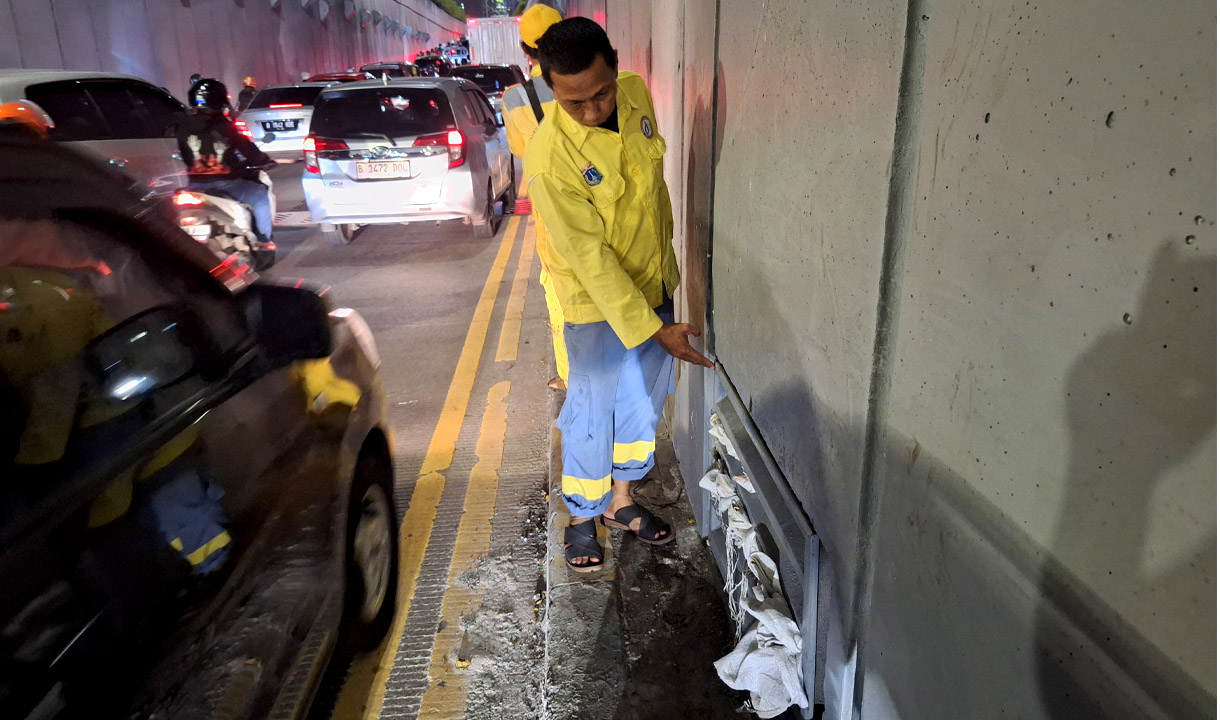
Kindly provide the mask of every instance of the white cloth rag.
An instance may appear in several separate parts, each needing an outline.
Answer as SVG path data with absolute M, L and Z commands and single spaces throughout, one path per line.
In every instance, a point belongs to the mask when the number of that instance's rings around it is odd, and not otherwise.
M 725 589 L 730 599 L 730 609 L 741 639 L 730 653 L 714 663 L 719 676 L 730 688 L 750 691 L 750 706 L 760 718 L 773 718 L 794 704 L 804 709 L 809 704 L 803 688 L 801 666 L 802 640 L 799 627 L 788 614 L 775 561 L 759 548 L 757 533 L 743 508 L 732 478 L 713 468 L 701 479 L 700 486 L 711 494 L 723 519 L 728 557 L 744 556 L 746 572 L 739 582 L 733 584 L 731 572 Z M 748 630 L 741 633 L 747 616 L 755 620 Z
M 744 635 L 736 647 L 727 655 L 714 663 L 717 673 L 724 683 L 733 689 L 749 691 L 751 708 L 761 718 L 772 718 L 782 713 L 793 704 L 805 709 L 809 705 L 801 682 L 801 659 L 802 639 L 797 625 L 788 615 L 782 599 L 770 598 L 763 600 L 752 598 L 743 602 L 744 607 L 757 621 Z

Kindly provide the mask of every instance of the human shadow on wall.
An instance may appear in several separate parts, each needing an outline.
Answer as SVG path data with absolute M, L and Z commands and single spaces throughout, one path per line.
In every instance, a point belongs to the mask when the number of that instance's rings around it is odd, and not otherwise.
M 1115 679 L 1089 663 L 1079 662 L 1079 641 L 1065 630 L 1063 616 L 1148 691 L 1174 717 L 1214 716 L 1215 701 L 1169 658 L 1061 565 L 1060 560 L 1076 567 L 1095 567 L 1102 556 L 1110 585 L 1143 612 L 1174 614 L 1176 623 L 1190 623 L 1193 631 L 1215 643 L 1214 574 L 1202 607 L 1190 604 L 1191 593 L 1200 594 L 1200 573 L 1212 574 L 1216 565 L 1215 507 L 1180 509 L 1212 525 L 1190 548 L 1156 570 L 1146 569 L 1152 552 L 1154 502 L 1167 472 L 1189 457 L 1214 433 L 1216 413 L 1216 259 L 1170 240 L 1157 252 L 1144 282 L 1138 307 L 1122 318 L 1125 324 L 1104 332 L 1073 365 L 1066 382 L 1066 415 L 1070 425 L 1071 454 L 1051 552 L 1041 568 L 1038 622 L 1038 674 L 1047 717 L 1083 717 L 1081 711 L 1100 712 L 1095 717 L 1121 717 L 1139 714 L 1121 694 L 1110 691 Z M 1191 481 L 1212 483 L 1211 476 Z

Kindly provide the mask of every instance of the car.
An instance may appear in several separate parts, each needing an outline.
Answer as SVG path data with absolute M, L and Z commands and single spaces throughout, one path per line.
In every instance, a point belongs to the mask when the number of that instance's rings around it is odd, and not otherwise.
M 446 58 L 436 55 L 425 55 L 416 58 L 414 62 L 419 71 L 419 76 L 446 77 L 452 69 L 452 65 Z
M 300 281 L 284 284 L 261 279 L 241 263 L 223 261 L 144 207 L 104 166 L 59 144 L 0 138 L 0 452 L 0 583 L 0 706 L 5 717 L 176 718 L 300 717 L 334 648 L 374 647 L 389 629 L 395 609 L 397 545 L 390 434 L 375 342 L 358 312 L 334 305 L 327 289 Z
M 348 71 L 346 72 L 340 72 L 316 74 L 305 79 L 303 82 L 308 83 L 314 83 L 318 82 L 329 83 L 337 83 L 356 82 L 366 80 L 374 79 L 373 75 L 366 72 Z
M 502 99 L 504 91 L 513 85 L 524 83 L 526 79 L 522 70 L 517 65 L 505 65 L 479 64 L 456 67 L 451 71 L 450 76 L 463 78 L 472 81 L 482 89 L 487 96 L 493 109 L 499 117 L 502 110 Z
M 50 139 L 87 153 L 122 170 L 154 195 L 169 197 L 188 181 L 175 137 L 175 127 L 185 118 L 186 108 L 167 91 L 137 77 L 111 73 L 49 70 L 0 70 L 0 103 L 21 100 L 32 100 L 45 110 L 55 123 Z
M 361 225 L 431 221 L 460 218 L 472 223 L 477 237 L 491 237 L 497 229 L 496 198 L 503 198 L 505 207 L 515 199 L 516 174 L 501 121 L 497 120 L 484 93 L 475 84 L 458 78 L 416 78 L 358 83 L 325 89 L 318 97 L 305 150 L 304 194 L 313 222 L 321 223 L 325 237 L 338 245 L 350 242 Z
M 462 65 L 470 63 L 470 54 L 469 49 L 461 45 L 450 45 L 442 50 L 442 55 L 454 66 Z
M 367 64 L 361 67 L 360 70 L 368 73 L 377 78 L 384 74 L 389 77 L 393 78 L 408 77 L 415 77 L 420 75 L 419 69 L 414 65 L 409 63 L 393 62 L 380 62 Z
M 315 82 L 270 86 L 259 91 L 249 106 L 235 121 L 238 127 L 259 145 L 260 149 L 277 160 L 301 160 L 302 142 L 307 135 L 315 98 L 320 91 L 333 83 Z M 267 136 L 275 138 L 267 142 Z

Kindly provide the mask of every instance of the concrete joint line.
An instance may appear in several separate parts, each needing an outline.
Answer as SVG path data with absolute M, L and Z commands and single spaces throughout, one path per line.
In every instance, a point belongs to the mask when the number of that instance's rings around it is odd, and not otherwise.
M 900 306 L 902 277 L 914 203 L 924 70 L 927 50 L 927 0 L 910 0 L 908 4 L 887 203 L 872 367 L 864 449 L 856 558 L 859 563 L 851 614 L 845 639 L 857 647 L 853 697 L 853 713 L 858 717 L 862 707 L 866 658 L 863 650 L 866 640 L 864 617 L 870 606 L 873 568 L 871 537 L 878 513 L 883 469 L 881 454 L 888 420 L 890 387 Z

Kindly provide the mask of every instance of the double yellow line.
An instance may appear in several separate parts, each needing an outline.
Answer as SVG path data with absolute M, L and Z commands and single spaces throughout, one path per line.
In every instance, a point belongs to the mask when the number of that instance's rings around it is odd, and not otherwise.
M 485 347 L 495 305 L 522 218 L 514 215 L 509 221 L 478 302 L 399 534 L 399 607 L 390 633 L 381 647 L 354 663 L 335 708 L 334 719 L 361 718 L 372 720 L 379 717 L 385 699 L 386 687 L 403 634 L 446 481 L 444 472 L 450 469 Z M 430 687 L 423 700 L 429 716 L 452 714 L 459 717 L 465 706 L 465 682 L 438 682 L 438 674 L 453 674 L 447 658 L 460 640 L 460 615 L 478 605 L 481 596 L 468 589 L 455 591 L 453 580 L 488 551 L 507 421 L 507 397 L 510 385 L 507 381 L 495 384 L 490 390 L 477 448 L 479 461 L 472 471 L 451 566 L 450 581 L 441 610 L 450 632 L 439 634 L 434 645 Z M 496 359 L 501 361 L 507 353 L 507 336 L 513 336 L 511 358 L 515 358 L 526 284 L 533 257 L 533 244 L 527 236 L 522 243 L 521 254 L 507 309 Z

